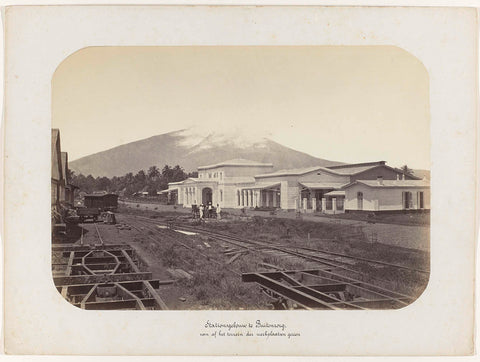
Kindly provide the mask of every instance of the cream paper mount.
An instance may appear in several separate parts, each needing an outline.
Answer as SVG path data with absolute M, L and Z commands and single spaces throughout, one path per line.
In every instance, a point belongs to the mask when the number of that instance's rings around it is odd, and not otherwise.
M 171 355 L 463 355 L 473 353 L 473 327 L 476 137 L 477 21 L 475 9 L 462 8 L 241 6 L 24 6 L 4 8 L 6 61 L 4 130 L 5 138 L 4 220 L 5 270 L 5 349 L 10 354 Z M 111 46 L 207 46 L 394 46 L 408 52 L 422 63 L 429 75 L 431 160 L 431 273 L 428 287 L 418 300 L 403 309 L 391 311 L 143 311 L 83 311 L 67 303 L 53 287 L 51 271 L 50 204 L 50 139 L 52 112 L 52 77 L 58 66 L 69 56 L 86 47 Z M 282 325 L 296 335 L 291 338 L 240 337 L 206 338 L 201 335 L 210 324 L 256 325 L 257 321 Z

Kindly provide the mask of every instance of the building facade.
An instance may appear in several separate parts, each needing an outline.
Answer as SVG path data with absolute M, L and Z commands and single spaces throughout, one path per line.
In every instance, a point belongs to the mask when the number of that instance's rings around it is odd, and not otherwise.
M 202 204 L 206 205 L 210 203 L 228 208 L 239 208 L 237 194 L 240 189 L 255 185 L 255 174 L 267 172 L 273 170 L 273 165 L 269 163 L 262 163 L 241 159 L 235 159 L 215 164 L 198 167 L 198 178 L 189 178 L 180 182 L 169 183 L 169 188 L 164 192 L 168 193 L 168 199 L 170 203 L 179 204 L 185 207 Z M 254 206 L 251 201 L 249 206 Z
M 67 152 L 61 152 L 61 146 L 60 133 L 58 129 L 52 129 L 51 134 L 51 205 L 57 213 L 61 205 L 68 204 L 73 205 L 74 201 L 74 192 L 77 187 L 69 183 L 68 174 L 69 176 L 68 160 L 68 156 Z
M 169 184 L 168 193 L 170 202 L 188 207 L 201 203 L 219 205 L 223 208 L 276 208 L 286 210 L 295 210 L 304 212 L 339 213 L 353 211 L 407 210 L 417 208 L 429 209 L 429 186 L 428 181 L 417 178 L 400 170 L 387 166 L 384 161 L 323 167 L 313 167 L 274 171 L 272 164 L 238 159 L 198 168 L 198 178 L 190 178 L 186 180 Z

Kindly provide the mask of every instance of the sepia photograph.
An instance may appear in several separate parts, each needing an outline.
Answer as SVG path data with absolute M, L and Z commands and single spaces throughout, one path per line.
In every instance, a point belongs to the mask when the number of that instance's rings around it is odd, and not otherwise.
M 409 305 L 421 295 L 429 280 L 430 252 L 430 195 L 429 74 L 416 57 L 395 46 L 194 47 L 89 47 L 72 54 L 59 65 L 52 80 L 52 272 L 56 288 L 68 302 L 82 309 L 194 310 L 293 309 L 398 309 Z
M 477 9 L 455 7 L 313 6 L 51 5 L 5 7 L 4 197 L 4 348 L 6 354 L 40 355 L 143 356 L 317 356 L 403 356 L 470 355 L 474 353 L 475 259 L 478 222 L 477 167 Z

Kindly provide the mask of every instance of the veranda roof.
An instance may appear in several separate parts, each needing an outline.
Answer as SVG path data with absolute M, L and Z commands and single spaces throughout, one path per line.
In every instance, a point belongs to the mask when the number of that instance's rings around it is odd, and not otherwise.
M 305 187 L 309 189 L 339 189 L 346 185 L 345 183 L 324 182 L 319 183 L 301 182 L 300 184 Z
M 325 196 L 345 196 L 345 191 L 337 190 L 333 191 L 332 191 L 325 194 Z
M 281 185 L 279 181 L 278 183 L 258 184 L 248 187 L 244 187 L 241 189 L 256 190 L 261 190 L 275 188 L 280 186 Z

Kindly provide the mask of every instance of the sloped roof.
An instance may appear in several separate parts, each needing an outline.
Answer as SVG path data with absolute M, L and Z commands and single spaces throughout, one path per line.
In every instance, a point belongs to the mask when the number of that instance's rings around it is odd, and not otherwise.
M 383 180 L 381 184 L 376 180 L 357 180 L 342 187 L 345 189 L 357 183 L 363 184 L 370 187 L 381 188 L 408 187 L 406 188 L 413 187 L 430 187 L 430 184 L 428 180 Z
M 245 166 L 266 167 L 273 167 L 273 163 L 263 163 L 240 158 L 238 159 L 233 159 L 214 164 L 203 166 L 199 166 L 198 169 L 204 169 L 215 168 L 223 166 Z
M 200 178 L 196 178 L 190 177 L 186 179 L 181 181 L 173 182 L 169 182 L 168 185 L 179 185 L 183 184 L 187 181 L 196 182 L 201 181 L 203 181 L 198 179 Z
M 326 196 L 345 196 L 345 191 L 339 190 L 335 190 L 330 192 L 329 192 L 324 195 Z
M 51 139 L 52 149 L 56 143 L 58 138 L 59 138 L 60 133 L 59 129 L 54 128 L 52 129 L 51 130 Z
M 392 167 L 385 165 L 385 161 L 378 161 L 376 162 L 367 163 L 344 165 L 333 166 L 327 167 L 322 167 L 318 166 L 302 168 L 280 170 L 272 173 L 256 175 L 255 177 L 259 177 L 260 178 L 264 177 L 287 176 L 298 176 L 306 174 L 311 172 L 318 171 L 322 171 L 327 172 L 331 174 L 342 176 L 352 176 L 366 171 L 372 169 L 379 167 L 386 168 L 403 174 L 402 170 L 392 168 Z M 416 179 L 420 179 L 412 175 L 407 175 L 407 176 Z
M 391 167 L 386 165 L 386 161 L 374 161 L 376 162 L 361 163 L 355 164 L 351 164 L 332 166 L 328 166 L 327 168 L 335 171 L 339 173 L 339 174 L 351 176 L 379 167 L 387 168 L 388 169 L 399 173 L 404 174 L 403 170 L 396 168 Z M 415 179 L 421 179 L 413 175 L 406 174 L 406 176 Z
M 247 189 L 251 190 L 253 189 L 260 190 L 267 189 L 279 186 L 281 185 L 280 182 L 275 182 L 277 183 L 265 183 L 261 184 L 261 183 L 255 185 L 255 186 L 245 187 L 242 189 Z
M 68 167 L 68 156 L 67 152 L 61 152 L 61 158 L 62 174 L 65 180 L 68 182 L 67 178 L 68 172 L 67 173 Z
M 374 161 L 372 162 L 355 163 L 351 164 L 343 164 L 339 165 L 327 166 L 327 168 L 338 170 L 342 169 L 360 167 L 369 167 L 385 165 L 387 161 Z
M 333 170 L 328 169 L 324 167 L 316 166 L 312 167 L 300 168 L 291 169 L 287 169 L 279 170 L 275 172 L 271 173 L 255 175 L 256 179 L 258 177 L 265 177 L 286 176 L 297 176 L 301 175 L 320 170 L 322 170 L 332 174 L 340 175 L 339 173 Z
M 52 129 L 51 132 L 51 178 L 57 180 L 61 180 L 63 177 L 61 160 L 60 151 L 61 153 L 60 146 L 60 133 L 59 129 Z
M 339 189 L 346 185 L 346 183 L 325 182 L 316 182 L 318 183 L 312 182 L 301 182 L 300 184 L 304 186 L 309 189 Z
M 335 169 L 335 171 L 343 175 L 352 175 L 366 171 L 377 167 L 382 166 L 382 165 L 373 165 L 368 166 L 361 166 L 351 167 L 345 168 Z

